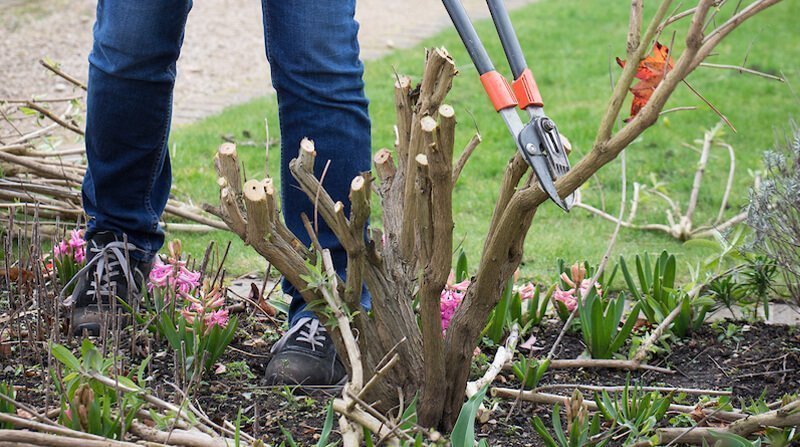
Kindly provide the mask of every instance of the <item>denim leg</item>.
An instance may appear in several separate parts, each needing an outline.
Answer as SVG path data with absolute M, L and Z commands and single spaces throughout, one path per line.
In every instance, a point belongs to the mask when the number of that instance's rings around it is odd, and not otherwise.
M 281 182 L 283 213 L 287 226 L 306 243 L 310 243 L 300 218 L 301 212 L 313 217 L 313 205 L 299 188 L 288 169 L 289 160 L 296 157 L 301 139 L 307 137 L 314 140 L 317 153 L 315 172 L 319 178 L 326 164 L 330 162 L 323 184 L 334 200 L 345 203 L 345 212 L 349 213 L 349 184 L 359 173 L 370 170 L 371 139 L 367 100 L 364 93 L 363 66 L 359 59 L 358 24 L 354 19 L 355 0 L 262 0 L 267 55 L 270 62 L 273 85 L 277 93 L 281 134 Z M 346 254 L 331 230 L 320 219 L 318 236 L 322 246 L 330 249 L 337 270 L 343 277 L 346 264 Z M 284 290 L 293 296 L 290 308 L 290 324 L 302 317 L 311 315 L 299 293 L 285 281 Z M 361 305 L 369 309 L 369 296 L 364 292 Z
M 191 0 L 98 0 L 93 46 L 90 56 L 87 105 L 86 144 L 88 166 L 82 189 L 84 209 L 89 217 L 88 232 L 110 231 L 119 235 L 126 234 L 129 240 L 146 253 L 131 253 L 134 257 L 150 260 L 163 244 L 164 236 L 157 223 L 168 199 L 171 182 L 170 162 L 167 147 L 171 117 L 172 95 L 178 58 L 187 16 L 192 4 Z

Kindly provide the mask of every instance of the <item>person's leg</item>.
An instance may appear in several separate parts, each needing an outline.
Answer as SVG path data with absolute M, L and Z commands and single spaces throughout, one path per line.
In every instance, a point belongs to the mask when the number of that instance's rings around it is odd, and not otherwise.
M 354 18 L 356 0 L 262 0 L 267 51 L 279 106 L 282 157 L 281 182 L 283 213 L 287 226 L 306 244 L 311 243 L 300 220 L 301 212 L 313 217 L 313 204 L 299 188 L 288 170 L 289 161 L 297 156 L 301 138 L 308 137 L 314 141 L 317 153 L 315 173 L 319 178 L 328 164 L 323 185 L 333 198 L 345 203 L 345 213 L 349 213 L 349 186 L 352 179 L 360 173 L 370 169 L 371 138 L 367 99 L 364 94 L 363 71 L 357 39 L 358 25 Z M 297 383 L 309 385 L 326 385 L 338 383 L 346 379 L 345 369 L 337 358 L 332 342 L 312 313 L 306 310 L 304 300 L 288 282 L 284 282 L 284 291 L 293 296 L 290 308 L 290 330 L 273 348 L 274 355 L 266 369 L 267 380 L 273 383 Z M 320 220 L 318 237 L 322 246 L 330 249 L 336 269 L 344 277 L 347 256 L 333 232 Z M 364 293 L 361 305 L 369 309 L 369 295 Z
M 191 0 L 98 0 L 93 46 L 90 56 L 87 103 L 86 146 L 88 165 L 82 188 L 83 207 L 90 220 L 87 225 L 87 265 L 76 277 L 77 284 L 67 304 L 73 304 L 72 326 L 75 333 L 98 334 L 104 314 L 113 302 L 112 294 L 128 300 L 139 296 L 153 257 L 165 240 L 158 224 L 169 195 L 171 176 L 167 145 L 171 116 L 172 94 L 178 57 Z
M 87 106 L 86 143 L 88 166 L 82 190 L 85 211 L 89 217 L 88 235 L 109 230 L 118 236 L 127 235 L 128 240 L 142 250 L 131 254 L 148 262 L 162 245 L 165 238 L 157 225 L 168 198 L 171 182 L 170 164 L 167 147 L 171 116 L 172 93 L 186 18 L 191 6 L 191 0 L 98 0 L 97 19 L 94 28 L 94 44 L 90 55 Z
M 333 198 L 346 204 L 345 213 L 349 213 L 349 188 L 351 180 L 360 173 L 370 169 L 371 139 L 367 100 L 364 93 L 363 66 L 359 59 L 358 24 L 354 19 L 356 0 L 262 0 L 267 51 L 279 106 L 282 163 L 281 182 L 283 213 L 287 226 L 307 244 L 311 243 L 300 218 L 301 212 L 313 217 L 313 204 L 299 188 L 288 170 L 288 161 L 297 156 L 300 140 L 306 136 L 314 141 L 317 152 L 315 174 L 320 177 L 326 165 L 330 162 L 323 184 Z M 318 237 L 322 246 L 330 249 L 337 270 L 343 276 L 346 263 L 346 254 L 331 230 L 320 219 Z M 283 289 L 294 296 L 290 308 L 290 324 L 294 325 L 300 318 L 313 316 L 305 309 L 305 302 L 286 281 Z M 362 304 L 369 308 L 369 298 L 365 292 Z

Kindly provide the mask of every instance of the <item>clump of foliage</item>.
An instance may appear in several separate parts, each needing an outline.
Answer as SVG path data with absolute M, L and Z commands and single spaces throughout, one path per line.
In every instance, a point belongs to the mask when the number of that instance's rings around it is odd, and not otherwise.
M 591 289 L 595 290 L 598 295 L 603 296 L 603 290 L 600 284 L 609 284 L 612 282 L 617 270 L 616 266 L 607 281 L 605 279 L 605 272 L 602 271 L 595 284 L 591 284 L 591 278 L 594 278 L 595 270 L 585 260 L 583 264 L 577 263 L 567 268 L 563 259 L 559 259 L 558 263 L 559 279 L 552 294 L 552 299 L 554 307 L 559 318 L 563 321 L 567 321 L 570 315 L 578 306 L 578 301 L 586 297 Z
M 595 288 L 591 288 L 584 299 L 578 301 L 578 310 L 584 342 L 593 359 L 610 359 L 618 352 L 630 335 L 641 308 L 641 303 L 635 304 L 622 327 L 619 327 L 621 319 L 625 306 L 625 294 L 620 294 L 616 299 L 604 299 L 598 295 Z
M 638 286 L 624 258 L 620 257 L 619 265 L 621 269 L 627 286 L 633 296 L 641 306 L 641 310 L 650 323 L 659 324 L 672 312 L 679 307 L 680 313 L 671 326 L 671 331 L 677 336 L 683 338 L 692 330 L 697 330 L 703 323 L 707 314 L 713 307 L 714 301 L 706 295 L 692 299 L 688 293 L 675 285 L 677 263 L 674 255 L 664 251 L 654 259 L 646 252 L 635 257 L 635 265 L 638 282 Z
M 57 344 L 52 346 L 52 354 L 65 368 L 63 380 L 54 382 L 61 399 L 60 423 L 72 429 L 113 439 L 121 439 L 130 427 L 139 410 L 145 403 L 137 393 L 119 393 L 116 389 L 106 386 L 90 376 L 94 372 L 106 375 L 117 370 L 114 357 L 105 358 L 90 340 L 84 339 L 81 348 L 81 359 L 76 358 L 66 347 Z M 138 388 L 130 377 L 116 374 L 116 379 L 121 385 L 132 388 Z M 144 368 L 148 362 L 149 358 L 138 368 L 138 381 L 143 381 Z
M 512 364 L 512 371 L 519 381 L 522 382 L 525 389 L 532 389 L 537 387 L 541 379 L 548 370 L 550 363 L 550 359 L 529 359 L 523 355 L 519 355 L 519 359 Z
M 565 431 L 562 425 L 560 414 L 560 405 L 556 404 L 552 411 L 552 422 L 554 437 L 549 432 L 540 418 L 535 415 L 532 421 L 534 428 L 541 437 L 547 447 L 580 447 L 588 445 L 595 445 L 601 447 L 608 443 L 608 439 L 594 443 L 589 442 L 589 438 L 598 435 L 600 431 L 600 421 L 598 412 L 590 418 L 587 406 L 580 391 L 575 390 L 571 398 L 567 400 L 566 409 L 567 427 Z
M 9 382 L 0 382 L 0 394 L 1 394 L 10 400 L 0 399 L 0 413 L 15 414 L 16 410 L 15 406 L 12 402 L 15 398 L 15 391 L 13 385 Z M 13 425 L 9 423 L 0 422 L 0 429 L 12 429 Z
M 800 302 L 800 130 L 795 126 L 792 139 L 765 153 L 764 158 L 766 176 L 760 187 L 751 191 L 748 210 L 747 225 L 754 230 L 750 248 L 771 260 L 780 270 L 789 293 L 796 302 Z
M 189 380 L 210 370 L 223 353 L 234 337 L 238 322 L 236 317 L 230 317 L 225 305 L 225 295 L 222 288 L 206 280 L 201 284 L 200 273 L 187 268 L 186 261 L 181 259 L 180 242 L 176 240 L 169 243 L 170 255 L 165 263 L 158 257 L 149 276 L 148 286 L 149 296 L 145 303 L 143 311 L 137 317 L 142 324 L 147 324 L 150 331 L 164 338 L 181 361 L 185 378 Z
M 57 243 L 53 245 L 53 266 L 60 284 L 65 285 L 69 284 L 68 288 L 65 293 L 71 293 L 75 286 L 69 283 L 81 268 L 83 268 L 86 262 L 86 247 L 87 243 L 84 237 L 84 231 L 80 229 L 71 230 L 69 235 Z
M 632 385 L 628 382 L 621 393 L 612 398 L 608 392 L 596 393 L 595 398 L 599 411 L 607 421 L 625 428 L 629 432 L 626 445 L 639 439 L 647 437 L 654 429 L 657 423 L 663 419 L 672 401 L 672 395 L 662 396 L 657 392 L 645 392 L 637 385 Z

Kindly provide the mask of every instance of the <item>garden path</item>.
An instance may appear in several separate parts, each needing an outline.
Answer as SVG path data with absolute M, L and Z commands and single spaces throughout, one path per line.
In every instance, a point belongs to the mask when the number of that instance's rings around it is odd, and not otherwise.
M 178 65 L 178 79 L 175 93 L 174 122 L 188 123 L 219 112 L 226 107 L 263 95 L 270 91 L 269 70 L 264 56 L 260 4 L 258 0 L 196 0 L 190 14 L 181 58 Z M 94 17 L 95 0 L 0 0 L 0 98 L 23 97 L 35 94 L 65 94 L 69 86 L 50 77 L 37 61 L 44 57 L 61 63 L 64 70 L 82 79 L 86 78 L 88 50 L 91 44 L 91 30 Z M 444 8 L 438 0 L 357 0 L 357 18 L 361 24 L 360 39 L 363 60 L 375 59 L 396 48 L 409 47 L 451 25 Z M 475 19 L 489 16 L 484 0 L 462 0 Z M 537 0 L 506 0 L 511 9 Z

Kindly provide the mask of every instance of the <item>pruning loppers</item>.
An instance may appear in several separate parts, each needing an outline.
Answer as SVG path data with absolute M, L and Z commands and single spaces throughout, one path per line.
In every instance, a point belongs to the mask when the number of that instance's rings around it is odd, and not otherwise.
M 574 200 L 574 194 L 563 200 L 558 194 L 554 182 L 569 171 L 570 167 L 564 147 L 556 125 L 544 112 L 542 99 L 532 73 L 529 69 L 503 0 L 487 0 L 488 7 L 510 66 L 514 79 L 511 86 L 502 75 L 496 71 L 488 54 L 476 32 L 460 0 L 442 0 L 446 9 L 474 64 L 480 75 L 480 79 L 496 111 L 500 114 L 516 143 L 517 148 L 534 172 L 542 188 L 553 202 L 568 212 Z M 517 105 L 529 115 L 528 124 L 524 124 L 516 110 Z

